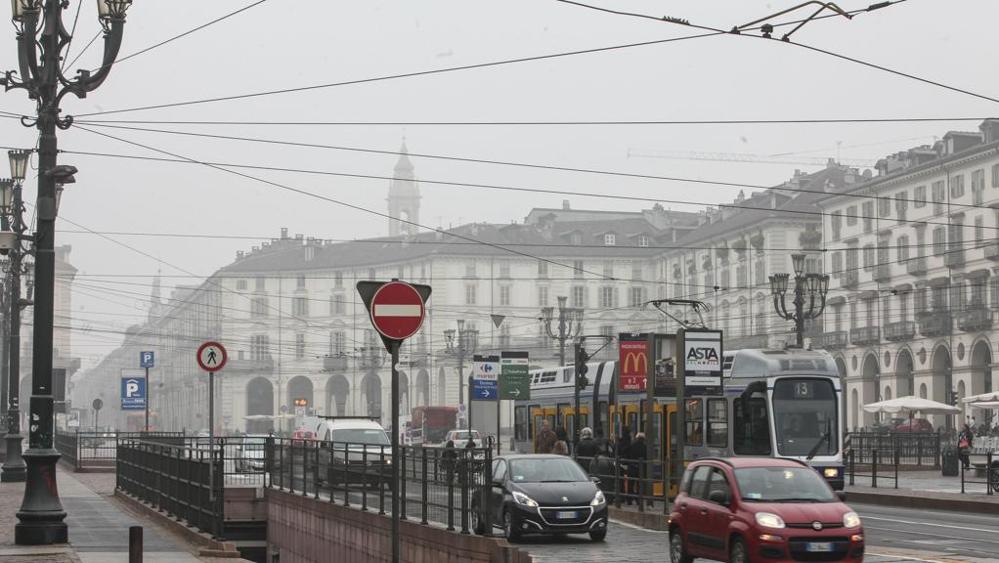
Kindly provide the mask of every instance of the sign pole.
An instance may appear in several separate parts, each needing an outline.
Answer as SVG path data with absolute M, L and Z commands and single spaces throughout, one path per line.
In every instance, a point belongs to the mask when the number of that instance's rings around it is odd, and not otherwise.
M 498 396 L 497 400 L 496 417 L 496 441 L 497 455 L 500 455 L 501 451 L 501 433 L 500 429 L 501 421 L 501 417 L 502 401 Z
M 391 443 L 391 476 L 393 488 L 392 501 L 392 521 L 391 525 L 392 537 L 392 562 L 400 562 L 401 550 L 399 500 L 400 483 L 399 466 L 398 462 L 399 458 L 399 376 L 397 368 L 399 359 L 399 352 L 401 341 L 392 340 L 387 342 L 391 356 L 391 398 L 392 402 L 391 409 L 392 430 Z
M 674 370 L 677 380 L 677 425 L 676 434 L 678 465 L 677 463 L 675 475 L 682 475 L 685 468 L 686 418 L 685 379 L 685 329 L 679 328 L 676 335 L 677 344 L 675 350 Z
M 215 466 L 214 459 L 214 371 L 209 371 L 208 389 L 209 427 L 209 458 L 210 462 L 209 471 L 209 497 L 210 501 L 214 501 L 214 470 Z
M 473 404 L 474 399 L 473 392 L 473 376 L 471 373 L 468 377 L 467 386 L 467 391 L 468 395 L 467 399 L 468 407 L 467 429 L 470 441 L 471 439 Z
M 149 378 L 149 367 L 145 367 L 145 385 L 146 389 L 145 408 L 145 432 L 148 433 L 150 429 L 149 428 L 149 406 L 151 398 L 151 388 Z
M 653 407 L 655 400 L 655 372 L 657 353 L 655 347 L 656 341 L 655 333 L 649 333 L 647 346 L 646 399 L 646 419 L 645 424 L 646 444 L 660 442 L 659 446 L 662 447 L 660 436 L 653 436 L 655 413 Z M 648 492 L 651 498 L 651 487 L 646 491 L 647 479 L 652 475 L 647 463 L 639 467 L 639 504 L 646 502 L 643 496 Z M 666 426 L 666 419 L 663 419 L 663 426 Z

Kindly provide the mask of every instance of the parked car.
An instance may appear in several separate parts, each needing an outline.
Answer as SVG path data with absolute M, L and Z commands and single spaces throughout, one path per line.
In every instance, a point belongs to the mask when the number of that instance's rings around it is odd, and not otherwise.
M 476 430 L 449 430 L 445 436 L 442 444 L 446 444 L 449 440 L 453 442 L 455 447 L 460 448 L 465 447 L 470 437 L 471 437 L 475 448 L 479 448 L 483 447 L 483 441 L 480 433 Z
M 669 518 L 670 556 L 673 563 L 690 563 L 695 557 L 738 563 L 753 561 L 863 561 L 864 535 L 860 517 L 843 502 L 845 495 L 836 494 L 814 469 L 801 461 L 775 458 L 705 458 L 692 462 L 686 469 Z
M 391 460 L 391 443 L 388 432 L 375 420 L 363 417 L 328 417 L 310 416 L 305 418 L 302 428 L 313 436 L 313 439 L 322 441 L 318 451 L 321 469 L 319 479 L 321 483 L 326 482 L 336 485 L 357 483 L 371 485 L 382 483 L 390 486 Z
M 926 418 L 914 418 L 910 419 L 906 418 L 897 422 L 891 430 L 895 432 L 920 432 L 931 433 L 935 431 L 931 423 Z
M 238 447 L 235 463 L 236 471 L 240 473 L 255 473 L 264 471 L 265 467 L 265 447 L 268 436 L 264 435 L 247 435 L 242 437 L 241 441 Z
M 524 534 L 588 534 L 593 541 L 602 541 L 606 538 L 608 518 L 606 498 L 593 479 L 587 475 L 574 460 L 565 456 L 548 454 L 533 455 L 507 455 L 497 457 L 493 462 L 490 487 L 491 511 L 488 516 L 494 526 L 501 526 L 507 541 L 516 541 Z M 472 499 L 472 523 L 475 533 L 485 533 L 487 514 L 480 507 L 479 495 Z

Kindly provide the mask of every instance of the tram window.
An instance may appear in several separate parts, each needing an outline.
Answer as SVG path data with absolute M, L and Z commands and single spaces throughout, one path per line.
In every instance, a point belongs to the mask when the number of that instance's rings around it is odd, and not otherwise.
M 528 421 L 529 419 L 526 406 L 517 406 L 514 410 L 514 419 L 515 440 L 520 441 L 527 440 L 528 434 Z
M 581 413 L 577 416 L 579 416 L 580 424 L 580 429 L 584 428 L 589 426 L 589 416 L 590 415 Z
M 733 445 L 734 453 L 738 455 L 771 455 L 771 447 L 768 416 L 765 400 L 761 398 L 751 398 L 746 405 L 742 398 L 735 398 L 733 408 Z
M 660 446 L 661 442 L 662 422 L 662 412 L 658 412 L 653 414 L 652 429 L 648 434 L 647 438 L 649 449 L 647 456 L 648 459 L 661 459 L 661 451 Z
M 723 398 L 708 400 L 707 419 L 708 446 L 723 448 L 728 446 L 728 415 L 727 400 Z
M 668 417 L 669 423 L 670 456 L 671 455 L 675 452 L 677 444 L 677 434 L 676 436 L 677 428 L 677 413 L 674 411 L 670 412 Z
M 599 404 L 599 413 L 600 429 L 594 429 L 595 433 L 602 429 L 601 437 L 607 437 L 610 433 L 610 418 L 608 408 L 608 403 L 602 400 Z
M 531 431 L 532 440 L 543 427 L 544 415 L 537 415 L 533 417 L 533 423 Z
M 686 400 L 686 445 L 691 446 L 703 446 L 703 404 L 701 399 Z

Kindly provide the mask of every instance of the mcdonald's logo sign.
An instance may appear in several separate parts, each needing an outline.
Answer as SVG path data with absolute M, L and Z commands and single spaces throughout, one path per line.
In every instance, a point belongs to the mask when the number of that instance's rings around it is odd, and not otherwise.
M 619 390 L 625 392 L 639 392 L 645 390 L 649 368 L 649 348 L 647 335 L 639 335 L 627 337 L 623 335 L 619 341 L 619 386 Z
M 643 375 L 647 374 L 648 368 L 648 361 L 647 354 L 636 352 L 630 352 L 625 355 L 625 357 L 622 363 L 622 374 L 633 375 Z

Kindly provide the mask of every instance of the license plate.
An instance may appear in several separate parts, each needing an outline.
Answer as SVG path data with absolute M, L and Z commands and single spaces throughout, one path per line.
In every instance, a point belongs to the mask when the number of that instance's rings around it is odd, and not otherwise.
M 556 513 L 556 519 L 573 519 L 577 517 L 577 512 L 573 511 L 560 511 Z
M 809 542 L 806 546 L 806 551 L 816 553 L 827 553 L 833 551 L 833 544 L 828 542 Z

